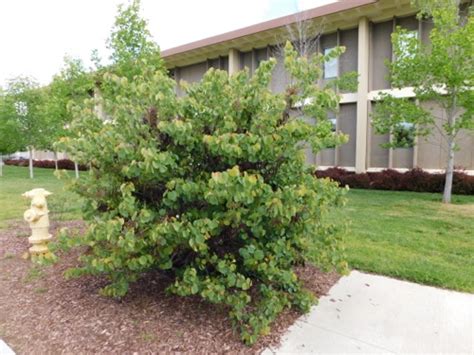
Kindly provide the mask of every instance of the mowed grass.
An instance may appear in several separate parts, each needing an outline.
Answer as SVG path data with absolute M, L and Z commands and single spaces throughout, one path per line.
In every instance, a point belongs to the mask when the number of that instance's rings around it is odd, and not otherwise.
M 474 196 L 455 196 L 451 205 L 441 204 L 441 194 L 363 190 L 351 190 L 348 194 L 348 202 L 346 206 L 335 211 L 330 218 L 336 221 L 351 221 L 346 239 L 347 254 L 350 267 L 361 270 L 412 281 L 419 283 L 462 291 L 474 292 Z
M 48 199 L 48 208 L 51 212 L 51 219 L 76 219 L 80 218 L 80 201 L 75 194 L 64 190 L 64 181 L 57 179 L 54 175 L 54 169 L 48 169 L 34 168 L 34 179 L 29 179 L 29 170 L 25 167 L 3 166 L 3 175 L 0 179 L 0 228 L 6 228 L 11 221 L 15 221 L 22 220 L 24 211 L 29 208 L 30 200 L 21 196 L 25 192 L 34 188 L 44 188 L 53 193 Z M 71 171 L 71 176 L 75 173 Z

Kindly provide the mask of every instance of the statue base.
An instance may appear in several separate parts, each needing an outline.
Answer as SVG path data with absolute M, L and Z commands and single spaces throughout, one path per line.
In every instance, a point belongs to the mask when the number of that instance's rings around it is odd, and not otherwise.
M 29 252 L 31 256 L 37 255 L 38 256 L 44 256 L 50 254 L 50 252 L 48 248 L 48 242 L 52 239 L 52 235 L 48 234 L 46 237 L 38 238 L 29 237 L 28 240 L 31 245 L 32 243 L 32 247 L 29 248 Z

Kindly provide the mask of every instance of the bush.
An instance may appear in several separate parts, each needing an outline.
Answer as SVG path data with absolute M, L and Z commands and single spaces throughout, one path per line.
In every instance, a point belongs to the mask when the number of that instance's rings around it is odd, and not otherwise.
M 78 112 L 72 129 L 80 133 L 76 138 L 62 139 L 62 145 L 74 159 L 92 164 L 88 176 L 73 182 L 72 188 L 85 199 L 84 218 L 88 224 L 87 234 L 76 238 L 63 237 L 63 242 L 70 246 L 89 246 L 88 251 L 81 256 L 81 267 L 69 271 L 68 275 L 106 274 L 112 282 L 102 290 L 102 294 L 119 297 L 126 293 L 131 282 L 150 269 L 166 270 L 174 281 L 167 290 L 181 296 L 198 295 L 209 302 L 227 305 L 235 326 L 240 330 L 243 340 L 249 344 L 268 331 L 270 323 L 287 306 L 307 312 L 315 299 L 303 287 L 292 267 L 306 260 L 308 250 L 312 244 L 317 252 L 315 263 L 322 268 L 344 271 L 346 266 L 342 251 L 340 227 L 326 223 L 324 217 L 330 208 L 343 202 L 344 190 L 328 180 L 316 179 L 311 168 L 304 164 L 304 140 L 316 150 L 327 144 L 341 143 L 345 137 L 331 131 L 326 112 L 338 106 L 338 96 L 329 89 L 323 90 L 315 86 L 324 57 L 297 58 L 296 53 L 288 46 L 285 63 L 294 78 L 293 85 L 283 94 L 272 93 L 268 88 L 275 60 L 263 62 L 251 78 L 246 70 L 230 77 L 227 72 L 210 69 L 199 84 L 184 86 L 187 96 L 177 97 L 174 84 L 164 71 L 149 72 L 130 81 L 107 73 L 103 82 L 114 95 L 100 100 L 110 119 L 108 125 L 95 115 L 92 106 Z M 307 99 L 309 94 L 317 98 L 300 113 L 323 118 L 314 126 L 290 114 L 293 104 Z
M 317 171 L 316 176 L 322 178 L 329 178 L 339 183 L 340 186 L 348 186 L 352 188 L 370 189 L 391 190 L 425 192 L 443 192 L 445 180 L 445 174 L 440 173 L 432 174 L 417 168 L 403 173 L 392 169 L 387 169 L 380 172 L 374 172 L 357 174 L 337 167 L 325 170 Z M 453 184 L 453 193 L 468 195 L 474 194 L 474 177 L 458 171 L 454 173 Z
M 33 167 L 40 168 L 44 168 L 55 169 L 55 164 L 54 160 L 33 160 Z M 73 161 L 68 159 L 59 159 L 57 161 L 58 169 L 71 170 L 75 169 Z M 25 167 L 29 166 L 29 160 L 18 160 L 10 159 L 3 162 L 7 165 L 20 166 Z M 78 169 L 83 171 L 87 170 L 87 166 L 79 164 Z

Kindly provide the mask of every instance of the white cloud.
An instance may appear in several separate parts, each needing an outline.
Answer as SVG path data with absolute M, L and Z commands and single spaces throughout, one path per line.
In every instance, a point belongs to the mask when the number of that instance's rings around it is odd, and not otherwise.
M 105 44 L 114 20 L 117 5 L 125 0 L 109 0 L 105 1 L 91 0 L 1 0 L 0 5 L 0 31 L 2 35 L 0 61 L 0 85 L 4 85 L 6 79 L 20 75 L 32 75 L 44 84 L 50 81 L 53 74 L 59 71 L 65 54 L 79 57 L 88 62 L 91 50 L 97 48 L 106 55 Z M 169 48 L 260 22 L 272 17 L 285 15 L 294 11 L 296 1 L 299 9 L 314 7 L 330 2 L 330 0 L 243 0 L 229 2 L 220 0 L 176 0 L 170 1 L 142 0 L 142 15 L 149 20 L 150 31 L 162 49 Z

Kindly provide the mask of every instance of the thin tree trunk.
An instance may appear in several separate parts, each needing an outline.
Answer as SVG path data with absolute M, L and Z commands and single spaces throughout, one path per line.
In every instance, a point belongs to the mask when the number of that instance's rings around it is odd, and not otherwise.
M 29 156 L 29 174 L 31 179 L 35 178 L 34 177 L 33 168 L 33 149 L 30 145 L 28 148 Z
M 0 177 L 4 176 L 3 175 L 3 156 L 4 155 L 0 154 Z
M 54 155 L 55 167 L 55 171 L 59 170 L 58 169 L 58 155 L 57 151 L 54 151 Z
M 452 104 L 447 111 L 448 130 L 447 131 L 448 155 L 446 168 L 445 183 L 442 202 L 447 204 L 451 203 L 452 191 L 453 180 L 454 166 L 454 161 L 455 139 L 456 133 L 455 126 L 456 120 L 455 116 L 456 108 L 456 97 L 454 97 Z
M 448 144 L 448 154 L 446 172 L 445 179 L 445 183 L 443 195 L 443 203 L 447 203 L 447 204 L 451 203 L 452 191 L 453 178 L 454 168 L 454 153 L 455 143 L 453 137 L 449 137 Z
M 79 177 L 79 172 L 78 165 L 76 161 L 74 161 L 75 175 L 76 179 L 80 178 Z

